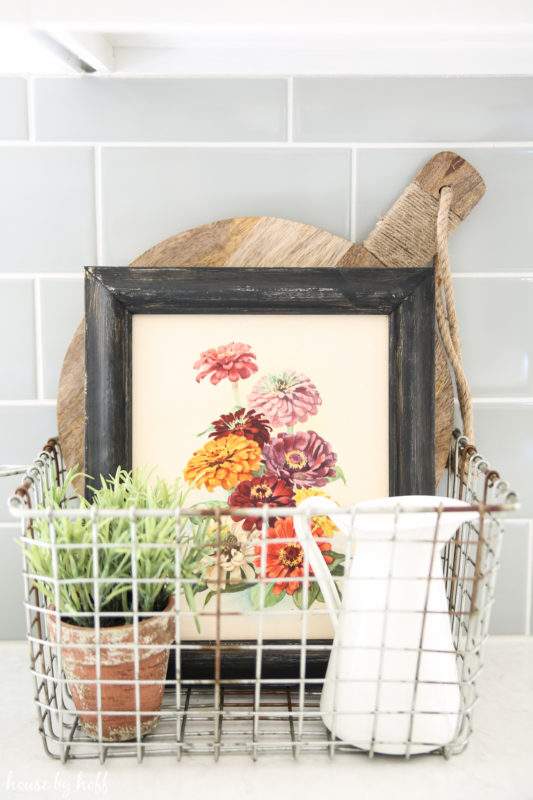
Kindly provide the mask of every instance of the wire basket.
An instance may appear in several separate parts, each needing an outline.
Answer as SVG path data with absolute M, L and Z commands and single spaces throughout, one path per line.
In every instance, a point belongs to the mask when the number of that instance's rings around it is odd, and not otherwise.
M 290 752 L 296 757 L 307 752 L 386 754 L 408 757 L 421 753 L 456 754 L 464 750 L 472 731 L 472 715 L 492 604 L 505 514 L 517 508 L 517 496 L 457 430 L 450 450 L 446 498 L 436 498 L 432 505 L 403 502 L 332 510 L 330 537 L 313 527 L 319 507 L 275 509 L 276 517 L 302 520 L 300 538 L 276 539 L 276 553 L 290 564 L 283 574 L 272 572 L 272 542 L 267 535 L 273 510 L 263 505 L 252 550 L 257 573 L 246 591 L 254 592 L 255 606 L 247 611 L 226 602 L 231 585 L 224 567 L 227 507 L 204 508 L 200 515 L 213 520 L 215 568 L 210 600 L 203 608 L 189 606 L 185 596 L 196 580 L 185 567 L 199 509 L 80 509 L 73 500 L 57 511 L 42 506 L 49 487 L 61 486 L 66 474 L 58 441 L 51 438 L 8 503 L 12 513 L 20 518 L 27 633 L 39 726 L 46 754 L 58 759 L 130 757 L 165 755 L 180 759 L 183 755 L 245 753 L 256 759 L 262 753 Z M 122 628 L 108 627 L 109 617 L 99 607 L 100 592 L 113 576 L 101 574 L 102 526 L 119 523 L 125 527 L 123 549 L 132 566 L 128 584 L 133 611 Z M 61 590 L 69 581 L 58 577 L 59 556 L 78 558 L 84 547 L 93 562 L 89 583 L 94 595 L 93 627 L 76 628 L 61 608 Z M 147 546 L 171 549 L 174 566 L 171 598 L 164 610 L 148 614 L 139 611 L 138 553 Z M 301 607 L 290 612 L 278 605 L 268 606 L 267 599 L 283 580 L 301 587 Z M 88 543 L 57 541 L 56 527 L 63 519 L 82 520 L 92 532 Z M 148 520 L 165 520 L 172 529 L 171 542 L 147 545 L 138 532 Z M 45 595 L 26 550 L 38 546 L 50 554 L 52 567 Z M 332 581 L 322 570 L 331 546 L 344 555 Z M 229 636 L 242 622 L 248 624 L 248 636 Z M 44 539 L 35 536 L 38 521 L 50 532 Z M 196 622 L 204 633 L 191 639 L 189 632 Z M 257 509 L 241 509 L 242 517 L 259 514 Z M 283 636 L 288 619 L 292 633 Z M 148 661 L 160 671 L 147 671 Z

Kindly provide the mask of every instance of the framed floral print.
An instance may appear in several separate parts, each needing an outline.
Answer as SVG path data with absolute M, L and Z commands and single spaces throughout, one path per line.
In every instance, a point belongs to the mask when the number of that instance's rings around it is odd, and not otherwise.
M 385 494 L 429 494 L 434 492 L 434 295 L 433 269 L 225 268 L 95 268 L 86 269 L 86 471 L 93 476 L 113 474 L 117 468 L 148 467 L 167 479 L 181 478 L 190 488 L 189 501 L 194 507 L 227 506 L 232 513 L 225 520 L 218 545 L 210 519 L 200 521 L 205 548 L 195 587 L 194 614 L 185 603 L 180 637 L 189 644 L 195 674 L 212 671 L 212 655 L 199 645 L 217 639 L 228 644 L 227 668 L 233 676 L 252 670 L 259 623 L 258 604 L 260 578 L 265 585 L 260 637 L 267 643 L 262 657 L 276 674 L 276 664 L 298 671 L 299 650 L 290 643 L 301 642 L 303 556 L 290 518 L 281 511 L 317 494 L 326 494 L 342 506 Z M 316 582 L 310 582 L 307 595 L 306 638 L 316 643 L 316 653 L 307 648 L 307 672 L 322 671 L 333 632 Z M 331 574 L 341 576 L 344 558 L 329 517 L 314 518 L 320 549 Z M 262 505 L 270 506 L 265 557 L 261 564 Z M 215 581 L 222 590 L 223 618 L 215 613 Z M 258 517 L 239 517 L 241 508 L 258 508 Z

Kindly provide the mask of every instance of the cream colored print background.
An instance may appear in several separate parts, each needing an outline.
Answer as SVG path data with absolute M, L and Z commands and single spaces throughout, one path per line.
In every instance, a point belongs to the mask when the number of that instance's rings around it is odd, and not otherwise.
M 231 383 L 226 378 L 214 387 L 208 377 L 198 384 L 193 365 L 203 350 L 236 341 L 249 344 L 257 357 L 258 372 L 239 384 L 240 400 L 245 407 L 248 394 L 265 373 L 293 370 L 303 373 L 316 385 L 322 399 L 319 412 L 294 428 L 315 431 L 332 445 L 346 478 L 347 487 L 339 480 L 324 488 L 343 506 L 369 498 L 388 495 L 388 316 L 378 315 L 233 315 L 134 315 L 132 333 L 132 413 L 133 467 L 155 467 L 158 474 L 170 481 L 183 474 L 183 469 L 193 452 L 205 444 L 208 435 L 197 436 L 223 413 L 229 412 L 235 404 Z M 299 637 L 300 613 L 288 597 L 269 612 L 265 637 L 281 638 Z M 308 630 L 310 637 L 331 636 L 326 613 L 310 615 Z M 255 617 L 251 614 L 239 619 L 239 630 L 226 631 L 227 638 L 255 638 Z M 202 490 L 191 493 L 190 503 L 206 499 L 226 500 L 227 493 L 219 489 L 210 494 Z M 243 610 L 244 598 L 228 595 L 223 598 L 225 609 Z M 191 617 L 185 617 L 182 636 L 198 639 Z M 214 620 L 202 619 L 202 638 L 210 638 Z
M 257 358 L 258 372 L 239 384 L 241 402 L 245 407 L 247 396 L 263 374 L 291 369 L 303 373 L 316 385 L 322 399 L 319 412 L 294 428 L 315 431 L 331 444 L 346 477 L 347 487 L 339 481 L 327 487 L 338 501 L 344 504 L 388 494 L 388 317 L 377 315 L 133 315 L 132 391 L 133 465 L 155 467 L 161 476 L 171 480 L 180 475 L 193 452 L 203 446 L 208 436 L 196 436 L 223 413 L 227 413 L 235 404 L 231 383 L 226 378 L 214 387 L 208 377 L 198 384 L 193 365 L 203 350 L 236 341 L 250 344 Z M 226 498 L 226 492 L 208 494 L 204 491 L 202 496 Z

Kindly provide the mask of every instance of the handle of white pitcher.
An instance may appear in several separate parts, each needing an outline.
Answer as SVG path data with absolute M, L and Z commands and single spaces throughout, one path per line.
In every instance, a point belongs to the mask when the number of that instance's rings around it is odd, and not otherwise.
M 294 527 L 298 538 L 307 556 L 310 565 L 318 582 L 335 631 L 338 625 L 338 619 L 341 607 L 341 599 L 334 579 L 330 572 L 321 552 L 311 533 L 310 522 L 312 514 L 327 514 L 333 510 L 338 510 L 338 506 L 330 499 L 316 495 L 303 500 L 298 506 L 298 510 L 309 509 L 309 515 L 295 514 L 294 519 Z

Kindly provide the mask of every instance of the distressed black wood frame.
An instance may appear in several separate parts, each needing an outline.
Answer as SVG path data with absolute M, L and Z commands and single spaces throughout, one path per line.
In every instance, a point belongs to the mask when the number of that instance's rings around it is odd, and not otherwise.
M 433 494 L 435 485 L 434 450 L 435 446 L 434 273 L 432 268 L 293 268 L 87 267 L 85 271 L 85 471 L 95 478 L 112 475 L 119 466 L 129 470 L 132 465 L 132 359 L 131 336 L 133 314 L 376 314 L 389 316 L 389 495 Z M 276 675 L 275 662 L 286 672 L 291 661 L 297 674 L 300 654 L 297 648 L 292 660 L 290 652 L 263 654 Z M 317 652 L 316 659 L 318 673 L 322 674 L 329 653 Z M 310 656 L 307 673 L 314 675 Z M 189 657 L 199 659 L 200 652 L 192 651 Z M 242 661 L 243 674 L 248 672 Z

